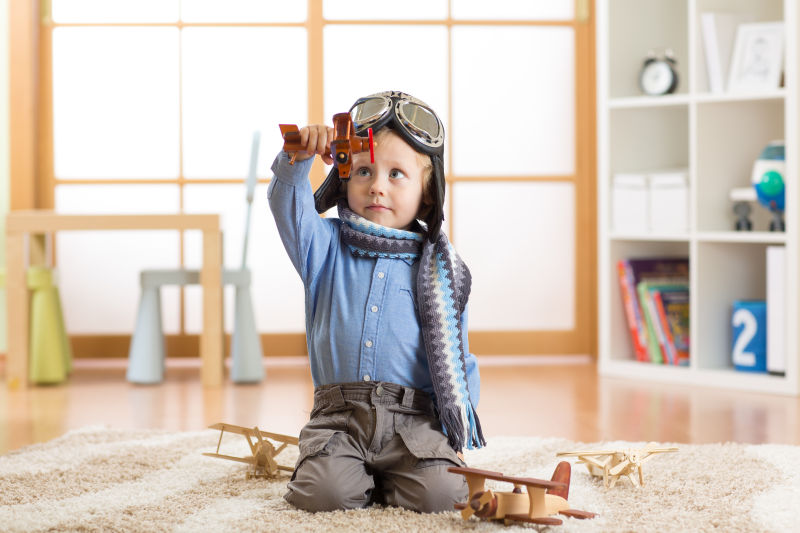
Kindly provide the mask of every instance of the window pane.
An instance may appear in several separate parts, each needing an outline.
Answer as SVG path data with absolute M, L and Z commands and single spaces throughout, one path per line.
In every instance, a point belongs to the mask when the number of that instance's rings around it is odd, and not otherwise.
M 568 330 L 574 328 L 575 273 L 574 232 L 574 185 L 562 183 L 460 183 L 454 185 L 454 245 L 470 269 L 473 278 L 469 316 L 471 330 Z M 490 221 L 502 221 L 502 231 L 498 231 L 496 224 L 486 224 Z
M 56 28 L 53 33 L 53 83 L 55 176 L 61 178 L 173 178 L 178 176 L 178 31 L 173 28 L 124 27 L 110 28 Z
M 183 32 L 183 171 L 187 178 L 244 178 L 248 172 L 252 131 L 261 130 L 259 176 L 266 177 L 272 161 L 282 145 L 278 123 L 307 124 L 307 95 L 306 30 L 299 28 L 185 28 Z M 290 59 L 285 54 L 286 50 L 292 50 Z
M 443 19 L 447 17 L 447 0 L 405 0 L 401 4 L 394 2 L 367 0 L 324 0 L 323 7 L 323 15 L 325 19 L 334 20 L 404 20 Z
M 140 271 L 151 268 L 177 268 L 179 264 L 179 232 L 160 231 L 98 231 L 58 232 L 56 239 L 56 261 L 59 273 L 59 286 L 67 329 L 71 334 L 98 334 L 131 333 L 134 328 L 140 295 Z M 117 213 L 158 214 L 179 212 L 178 187 L 174 185 L 68 185 L 55 187 L 56 210 L 61 213 L 98 214 Z M 165 332 L 177 331 L 178 302 L 178 290 L 166 287 L 162 294 L 162 304 Z
M 447 127 L 447 34 L 445 26 L 356 26 L 326 26 L 324 33 L 325 73 L 325 121 L 330 124 L 333 113 L 346 112 L 358 97 L 386 90 L 401 90 L 411 94 L 424 101 L 434 109 Z M 355 72 L 349 67 L 355 44 L 359 46 L 358 66 Z M 338 58 L 348 58 L 347 64 L 339 69 L 333 68 Z M 380 47 L 367 44 L 380 42 Z
M 538 1 L 500 0 L 493 0 L 489 2 L 482 0 L 451 0 L 452 18 L 472 20 L 478 19 L 497 20 L 561 20 L 572 19 L 574 15 L 574 0 L 542 0 Z
M 179 0 L 52 0 L 52 20 L 61 23 L 84 22 L 172 22 L 177 21 Z
M 459 175 L 513 175 L 570 174 L 574 172 L 574 36 L 571 28 L 544 28 L 464 26 L 452 28 L 453 119 L 451 136 L 454 174 Z M 490 132 L 500 137 L 487 144 L 487 137 Z M 502 139 L 502 150 L 496 149 L 492 144 Z
M 285 252 L 267 203 L 267 185 L 258 185 L 255 191 L 251 219 L 247 265 L 251 271 L 252 279 L 251 292 L 257 329 L 261 332 L 305 332 L 304 311 L 304 292 L 302 283 Z M 186 185 L 184 200 L 185 211 L 191 213 L 220 213 L 224 240 L 224 263 L 226 268 L 235 269 L 241 267 L 246 208 L 246 190 L 244 184 L 228 185 Z M 186 332 L 195 333 L 200 331 L 202 323 L 202 293 L 198 286 L 186 289 Z M 187 267 L 201 268 L 201 236 L 199 232 L 187 232 L 185 239 L 185 255 Z M 233 329 L 234 290 L 228 286 L 225 291 L 224 312 L 226 329 L 229 333 Z
M 227 0 L 223 2 L 216 0 L 181 0 L 181 20 L 189 22 L 296 22 L 305 21 L 307 14 L 307 2 L 303 1 L 269 0 Z

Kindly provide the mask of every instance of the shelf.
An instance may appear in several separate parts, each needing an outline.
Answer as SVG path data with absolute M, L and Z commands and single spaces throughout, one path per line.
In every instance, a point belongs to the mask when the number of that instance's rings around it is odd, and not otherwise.
M 609 109 L 628 109 L 641 108 L 664 107 L 675 107 L 688 105 L 690 101 L 690 97 L 685 94 L 675 94 L 677 95 L 653 96 L 641 96 L 617 98 L 609 100 L 608 105 Z
M 786 244 L 786 232 L 748 231 L 709 231 L 692 234 L 661 234 L 639 233 L 612 233 L 607 237 L 613 241 L 633 241 L 685 242 L 695 239 L 699 242 L 720 243 L 752 243 L 775 244 Z
M 766 93 L 702 93 L 694 95 L 693 100 L 699 103 L 719 103 L 740 102 L 751 101 L 774 100 L 784 99 L 786 95 L 785 89 L 780 89 Z
M 689 238 L 689 235 L 684 233 L 682 234 L 635 234 L 613 233 L 608 237 L 612 240 L 617 241 L 650 241 L 673 242 L 688 242 Z
M 778 394 L 794 395 L 796 392 L 786 377 L 767 374 L 742 372 L 732 369 L 699 369 L 695 368 L 653 364 L 628 360 L 609 360 L 600 362 L 602 376 L 662 382 L 665 383 L 750 391 L 757 392 L 767 391 Z
M 734 231 L 722 232 L 701 232 L 697 234 L 698 241 L 705 242 L 754 243 L 777 244 L 786 244 L 786 234 L 783 232 L 743 231 L 739 232 Z
M 793 0 L 597 0 L 598 165 L 598 373 L 638 381 L 659 381 L 679 385 L 720 388 L 800 396 L 800 332 L 796 327 L 800 313 L 800 278 L 793 274 L 800 271 L 800 189 L 792 186 L 800 180 L 800 93 L 796 90 L 800 74 L 800 49 L 797 36 L 800 25 L 800 4 Z M 619 260 L 651 257 L 689 257 L 691 365 L 686 368 L 635 362 L 634 351 L 618 269 Z M 701 17 L 706 12 L 737 13 L 754 22 L 784 21 L 784 86 L 751 93 L 710 93 L 708 88 Z M 735 371 L 731 363 L 732 337 L 731 313 L 736 300 L 767 300 L 767 250 L 774 246 L 785 246 L 784 311 L 786 377 Z M 614 177 L 618 174 L 650 174 L 659 169 L 687 169 L 688 225 L 681 231 L 650 233 L 644 225 L 615 226 L 615 197 L 623 209 L 630 200 L 614 195 Z M 749 216 L 754 231 L 734 231 L 737 218 L 730 196 L 731 189 L 751 187 L 751 177 L 764 147 L 778 138 L 785 141 L 785 167 L 781 170 L 786 187 L 785 232 L 769 232 L 773 213 L 754 201 Z M 643 58 L 669 46 L 677 60 L 680 83 L 675 94 L 645 97 L 637 86 Z
M 661 96 L 638 96 L 615 98 L 609 100 L 608 109 L 628 109 L 662 107 L 674 107 L 685 106 L 691 103 L 728 103 L 756 101 L 783 100 L 786 96 L 786 89 L 779 89 L 774 91 L 754 93 L 701 93 L 692 95 L 688 94 L 677 94 Z

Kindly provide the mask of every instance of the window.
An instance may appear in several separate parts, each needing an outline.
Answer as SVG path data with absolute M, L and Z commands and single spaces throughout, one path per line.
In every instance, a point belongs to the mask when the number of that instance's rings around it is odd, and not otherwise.
M 252 131 L 261 131 L 258 186 L 252 219 L 249 258 L 258 326 L 262 334 L 304 331 L 302 286 L 284 253 L 265 203 L 270 163 L 281 146 L 277 123 L 330 122 L 331 114 L 348 109 L 355 97 L 387 89 L 401 89 L 427 101 L 447 125 L 448 205 L 446 227 L 479 282 L 472 287 L 471 331 L 576 331 L 579 322 L 576 302 L 589 286 L 576 283 L 581 200 L 593 185 L 587 170 L 575 162 L 589 143 L 577 128 L 580 109 L 578 47 L 586 38 L 588 25 L 577 22 L 573 0 L 537 2 L 454 0 L 410 0 L 402 4 L 356 0 L 285 2 L 275 0 L 52 0 L 51 40 L 52 96 L 52 165 L 39 180 L 51 186 L 56 210 L 67 212 L 222 212 L 226 268 L 239 267 L 244 229 L 244 176 L 247 172 Z M 200 262 L 199 234 L 117 234 L 61 234 L 56 245 L 68 330 L 76 335 L 125 334 L 132 330 L 138 298 L 138 272 L 145 268 L 198 267 Z M 165 291 L 165 331 L 172 334 L 197 333 L 201 321 L 199 288 Z M 487 254 L 487 242 L 517 248 L 524 263 L 502 275 L 501 248 Z M 106 274 L 101 278 L 86 266 L 88 256 Z M 326 170 L 320 163 L 311 174 L 318 184 Z M 232 289 L 226 289 L 226 310 L 232 309 Z M 226 326 L 232 328 L 232 311 L 226 311 Z

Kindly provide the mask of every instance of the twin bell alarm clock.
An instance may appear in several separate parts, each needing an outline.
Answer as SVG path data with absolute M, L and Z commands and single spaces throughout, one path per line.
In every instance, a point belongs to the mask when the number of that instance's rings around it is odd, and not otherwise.
M 666 49 L 663 55 L 659 56 L 653 51 L 650 51 L 641 68 L 639 79 L 639 84 L 642 91 L 647 95 L 655 96 L 669 94 L 673 93 L 677 89 L 679 78 L 676 69 L 676 61 L 671 49 Z

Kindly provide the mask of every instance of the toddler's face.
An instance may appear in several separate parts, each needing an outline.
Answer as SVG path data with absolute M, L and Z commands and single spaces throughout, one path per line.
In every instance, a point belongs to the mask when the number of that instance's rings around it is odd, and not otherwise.
M 394 132 L 388 132 L 375 147 L 374 154 L 375 162 L 371 163 L 368 151 L 353 155 L 351 177 L 347 185 L 347 198 L 351 210 L 369 220 L 381 225 L 397 229 L 409 229 L 419 211 L 422 200 L 424 168 L 416 151 Z

